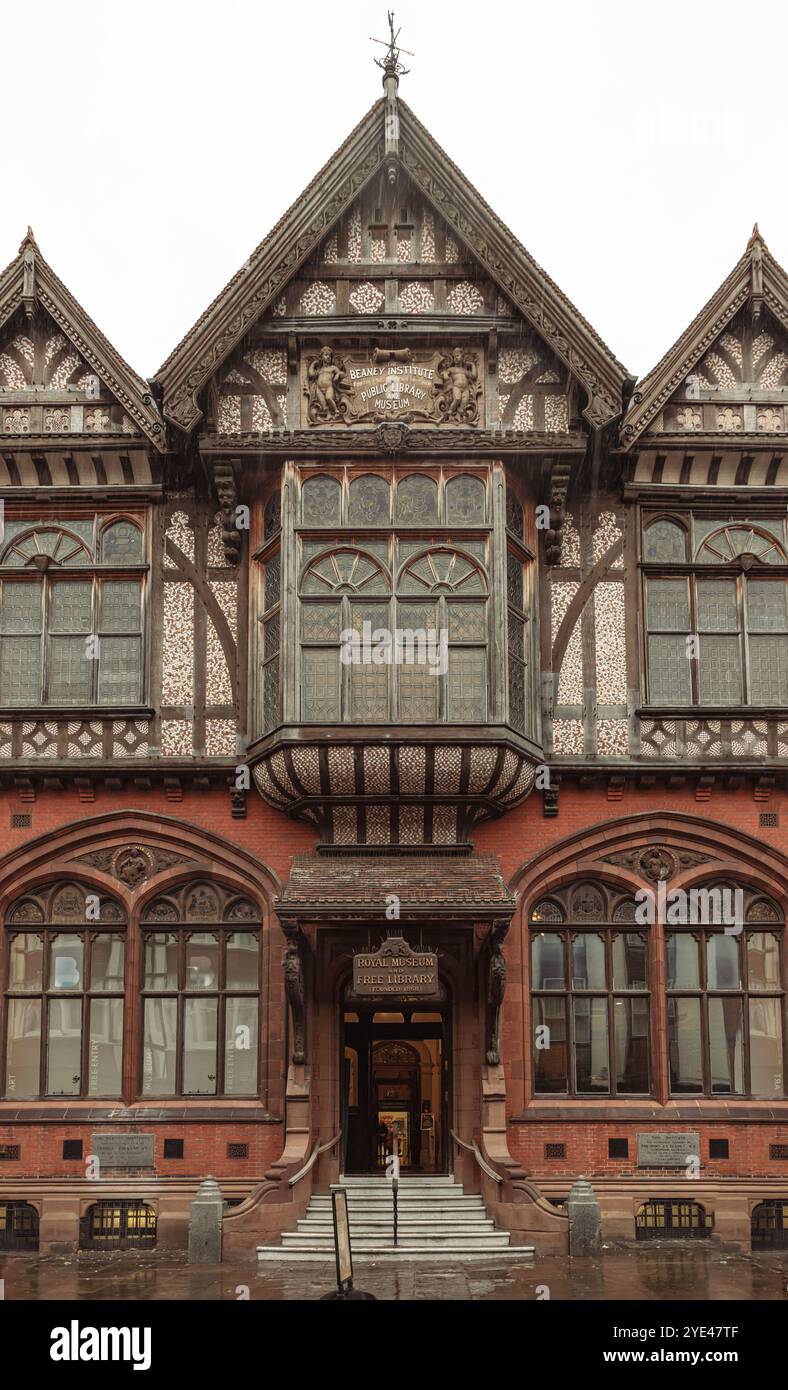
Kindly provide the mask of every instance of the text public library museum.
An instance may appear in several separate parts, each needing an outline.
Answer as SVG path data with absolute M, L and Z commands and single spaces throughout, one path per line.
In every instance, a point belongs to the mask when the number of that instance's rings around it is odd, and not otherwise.
M 333 1241 L 315 1218 L 340 1178 L 375 1195 L 395 1135 L 403 1183 L 416 1178 L 439 1227 L 452 1192 L 475 1199 L 484 1249 L 568 1251 L 567 1194 L 580 1174 L 594 1187 L 606 1241 L 678 1235 L 749 1249 L 788 1243 L 788 1101 L 785 1088 L 787 846 L 778 815 L 788 767 L 788 279 L 756 227 L 725 282 L 649 374 L 637 382 L 482 198 L 401 98 L 396 48 L 383 61 L 384 93 L 148 382 L 119 356 L 46 262 L 31 231 L 0 278 L 0 786 L 6 826 L 0 869 L 0 1250 L 185 1249 L 196 1190 L 212 1173 L 224 1197 L 223 1258 L 252 1260 Z M 415 660 L 346 659 L 369 632 L 421 634 Z M 672 918 L 638 905 L 698 893 L 737 903 L 735 927 L 714 912 Z

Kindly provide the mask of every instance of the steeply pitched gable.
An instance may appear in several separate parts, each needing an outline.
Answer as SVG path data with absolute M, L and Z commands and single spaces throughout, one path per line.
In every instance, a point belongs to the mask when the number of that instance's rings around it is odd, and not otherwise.
M 337 226 L 345 227 L 352 204 L 378 171 L 389 183 L 401 173 L 403 186 L 413 187 L 434 212 L 436 221 L 458 248 L 459 256 L 473 261 L 524 318 L 580 383 L 586 398 L 584 413 L 591 424 L 603 425 L 621 413 L 626 371 L 583 317 L 498 218 L 404 103 L 398 102 L 394 139 L 389 119 L 387 142 L 384 129 L 385 100 L 380 100 L 371 110 L 176 348 L 156 374 L 164 390 L 164 413 L 183 429 L 191 429 L 202 411 L 197 396 L 257 319 L 266 312 L 276 313 L 286 286 L 309 260 L 319 254 Z
M 637 386 L 622 429 L 624 443 L 630 448 L 644 433 L 673 434 L 771 434 L 785 432 L 783 393 L 788 385 L 788 276 L 770 253 L 756 225 L 744 253 L 735 268 L 665 356 Z
M 29 230 L 16 257 L 0 275 L 0 378 L 3 436 L 35 434 L 144 434 L 159 450 L 164 448 L 164 427 L 147 383 L 125 362 L 54 273 Z

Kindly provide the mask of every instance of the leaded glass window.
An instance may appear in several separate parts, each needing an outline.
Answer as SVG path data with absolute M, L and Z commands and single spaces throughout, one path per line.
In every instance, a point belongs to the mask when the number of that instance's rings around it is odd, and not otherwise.
M 535 905 L 530 916 L 530 936 L 534 1085 L 537 1094 L 606 1095 L 649 1094 L 650 1087 L 648 938 L 633 922 L 635 902 L 594 883 L 573 887 Z
M 643 540 L 648 698 L 650 704 L 673 706 L 690 705 L 733 707 L 744 705 L 776 706 L 788 704 L 788 585 L 785 574 L 771 573 L 777 566 L 787 567 L 782 520 L 721 525 L 718 519 L 692 517 L 687 527 L 664 517 L 646 526 Z
M 34 523 L 13 519 L 6 524 L 6 545 L 0 560 L 0 706 L 136 705 L 143 700 L 143 623 L 144 537 L 140 525 L 127 519 L 94 518 Z
M 280 663 L 282 614 L 281 597 L 281 551 L 278 545 L 267 552 L 263 563 L 262 586 L 262 616 L 260 623 L 262 682 L 261 698 L 263 730 L 267 732 L 276 727 L 280 719 Z
M 704 891 L 709 926 L 682 926 L 665 932 L 665 982 L 667 997 L 669 1084 L 672 1095 L 746 1095 L 770 1100 L 784 1095 L 783 1038 L 784 996 L 782 986 L 782 920 L 775 905 L 741 889 L 741 920 L 735 920 L 735 889 L 728 885 L 714 885 Z M 723 915 L 729 926 L 722 926 Z
M 86 885 L 63 882 L 15 901 L 6 917 L 7 966 L 4 1094 L 8 1100 L 47 1097 L 117 1097 L 121 1095 L 125 980 L 125 915 L 120 902 Z
M 143 912 L 142 1017 L 143 1042 L 141 1091 L 143 1096 L 251 1096 L 257 1094 L 260 1036 L 260 911 L 254 902 L 213 883 L 190 883 L 180 890 L 155 899 Z

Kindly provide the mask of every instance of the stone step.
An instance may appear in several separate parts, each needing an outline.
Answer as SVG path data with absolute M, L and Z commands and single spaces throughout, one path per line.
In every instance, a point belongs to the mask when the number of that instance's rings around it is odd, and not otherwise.
M 425 1233 L 409 1235 L 399 1234 L 397 1248 L 406 1249 L 414 1248 L 421 1249 L 433 1247 L 444 1251 L 459 1244 L 466 1248 L 479 1250 L 509 1248 L 509 1233 L 492 1231 L 482 1234 L 459 1232 L 447 1232 L 443 1234 Z M 282 1236 L 282 1249 L 311 1247 L 334 1251 L 333 1233 L 322 1236 L 311 1233 L 284 1232 Z M 357 1235 L 352 1238 L 353 1256 L 358 1251 L 374 1251 L 394 1243 L 387 1232 L 385 1236 L 381 1233 L 373 1235 Z
M 443 1227 L 461 1225 L 478 1228 L 488 1226 L 494 1229 L 494 1224 L 482 1208 L 478 1213 L 458 1213 L 435 1215 L 429 1213 L 404 1215 L 398 1212 L 398 1224 L 403 1229 L 415 1226 Z M 352 1214 L 349 1222 L 351 1234 L 363 1227 L 384 1227 L 393 1225 L 393 1213 L 388 1212 L 375 1214 Z M 304 1217 L 300 1218 L 300 1222 L 309 1222 L 311 1226 L 320 1227 L 333 1232 L 333 1218 L 329 1215 L 308 1210 Z
M 458 1243 L 436 1247 L 430 1245 L 401 1247 L 390 1244 L 380 1246 L 372 1251 L 353 1249 L 354 1265 L 373 1263 L 389 1263 L 440 1262 L 445 1265 L 448 1256 L 452 1262 L 485 1263 L 504 1260 L 508 1263 L 519 1261 L 534 1262 L 534 1246 L 520 1246 L 479 1250 L 474 1244 Z M 335 1263 L 333 1243 L 330 1248 L 321 1245 L 290 1248 L 279 1246 L 257 1246 L 257 1257 L 259 1262 L 286 1263 L 314 1263 L 333 1267 Z

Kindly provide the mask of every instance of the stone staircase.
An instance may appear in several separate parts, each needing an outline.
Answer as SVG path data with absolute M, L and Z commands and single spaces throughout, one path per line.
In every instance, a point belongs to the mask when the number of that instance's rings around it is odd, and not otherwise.
M 511 1246 L 509 1232 L 497 1230 L 487 1214 L 481 1195 L 467 1194 L 451 1175 L 437 1176 L 401 1176 L 398 1194 L 398 1243 L 393 1244 L 393 1205 L 392 1184 L 385 1176 L 341 1177 L 338 1186 L 347 1192 L 353 1262 L 447 1260 L 532 1259 L 533 1246 Z M 334 1246 L 331 1193 L 313 1193 L 305 1216 L 299 1220 L 295 1231 L 282 1233 L 281 1245 L 257 1247 L 259 1261 L 334 1261 Z

